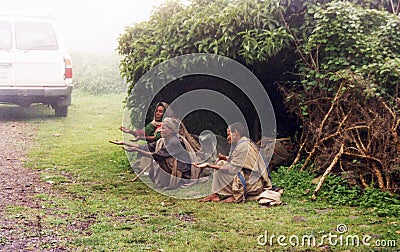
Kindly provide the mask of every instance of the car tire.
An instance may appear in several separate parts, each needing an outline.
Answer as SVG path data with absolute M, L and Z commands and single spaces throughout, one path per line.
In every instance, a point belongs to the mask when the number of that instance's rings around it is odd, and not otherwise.
M 56 106 L 55 109 L 55 116 L 58 117 L 67 117 L 68 113 L 68 106 Z

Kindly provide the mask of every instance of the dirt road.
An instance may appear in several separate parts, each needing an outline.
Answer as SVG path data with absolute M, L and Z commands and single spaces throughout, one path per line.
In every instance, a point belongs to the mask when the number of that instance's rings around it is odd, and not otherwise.
M 52 193 L 50 185 L 40 181 L 39 175 L 38 171 L 27 169 L 22 166 L 26 153 L 33 144 L 32 140 L 35 134 L 35 129 L 29 124 L 25 122 L 4 120 L 0 119 L 0 251 L 64 251 L 63 247 L 58 247 L 60 239 L 53 234 L 46 232 L 42 218 L 45 211 L 42 207 L 40 200 L 34 197 L 38 193 Z M 16 205 L 30 211 L 37 212 L 36 217 L 32 218 L 32 215 L 28 218 L 23 214 L 15 214 L 10 209 L 15 208 Z

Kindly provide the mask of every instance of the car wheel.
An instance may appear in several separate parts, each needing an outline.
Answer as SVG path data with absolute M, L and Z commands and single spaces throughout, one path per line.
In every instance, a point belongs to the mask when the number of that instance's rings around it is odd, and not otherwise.
M 67 117 L 68 111 L 68 106 L 56 106 L 55 109 L 55 116 L 60 117 Z

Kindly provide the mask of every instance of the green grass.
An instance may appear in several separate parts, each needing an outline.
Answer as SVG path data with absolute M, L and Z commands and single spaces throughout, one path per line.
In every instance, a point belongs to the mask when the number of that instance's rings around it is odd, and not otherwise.
M 347 235 L 371 235 L 371 245 L 377 240 L 397 240 L 396 248 L 400 246 L 399 236 L 400 222 L 396 217 L 379 217 L 368 209 L 331 205 L 325 201 L 319 202 L 311 202 L 308 197 L 303 197 L 293 194 L 283 196 L 284 205 L 272 208 L 265 208 L 252 201 L 242 204 L 200 203 L 193 199 L 189 200 L 171 198 L 155 192 L 140 181 L 131 182 L 136 176 L 132 171 L 121 148 L 108 143 L 107 140 L 122 138 L 118 128 L 123 119 L 122 102 L 124 95 L 110 95 L 97 97 L 74 92 L 68 118 L 55 118 L 51 109 L 38 107 L 28 119 L 37 129 L 36 145 L 30 153 L 26 166 L 40 171 L 42 179 L 53 185 L 54 193 L 49 195 L 42 193 L 37 196 L 43 203 L 43 209 L 30 211 L 13 207 L 8 208 L 9 218 L 19 218 L 25 214 L 28 219 L 40 214 L 44 222 L 43 232 L 64 236 L 68 241 L 63 244 L 68 250 L 79 251 L 250 251 L 311 251 L 327 251 L 327 245 L 332 250 L 362 251 L 380 249 L 372 246 L 332 246 L 326 241 L 323 246 L 280 246 L 277 241 L 278 235 L 293 236 L 313 235 L 319 239 L 324 235 L 339 234 L 334 230 L 339 223 L 347 224 L 348 230 Z M 258 245 L 257 239 L 264 239 L 265 231 L 269 236 L 276 235 L 272 245 Z M 75 231 L 74 227 L 87 227 L 80 233 Z

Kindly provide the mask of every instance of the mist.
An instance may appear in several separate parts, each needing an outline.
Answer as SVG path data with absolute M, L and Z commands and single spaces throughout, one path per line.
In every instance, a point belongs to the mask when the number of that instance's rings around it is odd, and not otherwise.
M 125 28 L 131 24 L 147 20 L 149 19 L 153 7 L 165 2 L 165 0 L 148 0 L 144 1 L 130 0 L 72 0 L 68 1 L 52 0 L 2 0 L 2 7 L 0 13 L 15 12 L 30 13 L 44 15 L 51 15 L 57 22 L 62 32 L 69 51 L 72 53 L 77 53 L 82 52 L 104 54 L 115 53 L 118 45 L 117 40 L 120 34 L 124 32 Z

